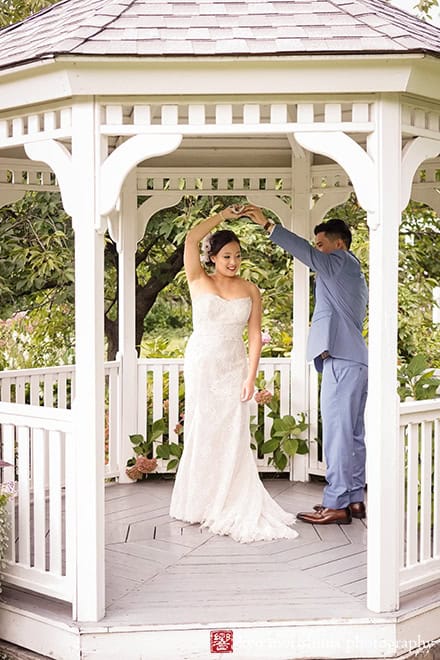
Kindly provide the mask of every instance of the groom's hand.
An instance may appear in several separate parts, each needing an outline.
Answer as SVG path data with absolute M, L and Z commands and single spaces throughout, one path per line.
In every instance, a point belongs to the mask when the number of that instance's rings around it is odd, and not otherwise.
M 264 227 L 267 222 L 267 218 L 263 213 L 262 209 L 256 206 L 250 205 L 246 205 L 243 210 L 242 214 L 248 217 L 255 223 L 259 225 Z

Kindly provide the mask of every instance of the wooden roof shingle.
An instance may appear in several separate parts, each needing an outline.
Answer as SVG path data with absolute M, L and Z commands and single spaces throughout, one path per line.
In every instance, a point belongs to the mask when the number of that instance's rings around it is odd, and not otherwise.
M 277 55 L 358 54 L 400 54 L 418 52 L 440 56 L 440 28 L 425 22 L 391 5 L 385 0 L 100 0 L 63 0 L 19 23 L 0 30 L 0 68 L 4 69 L 25 63 L 53 58 L 59 55 L 124 57 L 147 55 L 151 57 L 176 56 Z

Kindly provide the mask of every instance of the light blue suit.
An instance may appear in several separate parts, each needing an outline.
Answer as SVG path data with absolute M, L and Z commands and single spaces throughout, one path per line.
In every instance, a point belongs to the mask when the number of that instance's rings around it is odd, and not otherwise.
M 337 250 L 328 254 L 319 251 L 307 241 L 277 224 L 270 235 L 273 241 L 316 272 L 315 306 L 307 346 L 307 359 L 314 362 L 317 370 L 323 372 L 320 397 L 325 458 L 327 466 L 326 477 L 327 482 L 322 502 L 325 507 L 341 509 L 353 502 L 363 501 L 365 481 L 365 443 L 364 414 L 367 395 L 368 355 L 362 332 L 368 298 L 368 289 L 357 258 L 349 251 Z M 327 351 L 331 356 L 323 360 L 320 355 Z

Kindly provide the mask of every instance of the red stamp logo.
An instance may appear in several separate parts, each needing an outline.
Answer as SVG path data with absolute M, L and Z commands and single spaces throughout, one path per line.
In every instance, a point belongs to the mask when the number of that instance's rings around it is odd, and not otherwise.
M 210 653 L 233 653 L 233 630 L 211 630 L 210 633 Z

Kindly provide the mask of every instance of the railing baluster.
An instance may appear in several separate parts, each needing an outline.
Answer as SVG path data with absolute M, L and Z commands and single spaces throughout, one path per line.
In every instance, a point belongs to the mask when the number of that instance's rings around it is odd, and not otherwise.
M 417 521 L 418 509 L 417 505 L 418 493 L 418 424 L 408 424 L 408 431 L 407 470 L 407 508 L 406 541 L 407 545 L 406 558 L 406 565 L 414 564 L 418 558 L 418 544 Z
M 47 439 L 44 429 L 34 429 L 32 435 L 32 471 L 33 499 L 32 497 L 34 527 L 33 534 L 33 544 L 34 566 L 41 571 L 46 571 L 46 496 L 47 466 Z
M 49 467 L 49 570 L 58 575 L 62 575 L 62 531 L 63 527 L 62 518 L 62 492 L 64 456 L 62 437 L 60 432 L 56 431 L 49 431 L 50 456 Z
M 440 559 L 440 419 L 436 418 L 434 425 L 434 471 L 433 478 L 434 482 L 433 495 L 434 508 L 433 509 L 433 556 Z
M 169 405 L 168 403 L 169 410 L 168 415 L 169 429 L 169 438 L 170 442 L 178 442 L 178 437 L 175 433 L 174 430 L 179 420 L 179 364 L 171 364 L 169 367 L 169 393 L 168 397 Z M 166 463 L 165 465 L 165 471 L 166 469 Z
M 16 468 L 16 452 L 15 448 L 16 442 L 16 436 L 15 427 L 11 424 L 1 424 L 2 454 L 4 460 L 12 465 L 10 466 L 3 469 L 4 481 L 16 482 L 15 472 Z M 10 517 L 9 539 L 6 560 L 15 562 L 16 550 L 16 526 L 15 503 L 15 499 L 11 498 L 8 503 L 8 509 Z
M 119 419 L 118 384 L 118 367 L 113 365 L 106 368 L 107 373 L 108 403 L 106 412 L 108 419 L 107 457 L 106 472 L 108 476 L 118 474 L 118 467 L 120 460 L 118 449 L 119 445 L 118 439 L 120 434 Z
M 432 422 L 428 421 L 424 421 L 421 425 L 420 474 L 420 486 L 421 490 L 420 499 L 420 561 L 430 559 L 432 550 L 431 535 L 431 522 L 432 508 L 431 504 L 432 490 Z
M 30 466 L 30 428 L 22 426 L 17 429 L 18 472 L 18 513 L 19 517 L 18 524 L 18 550 L 19 562 L 27 566 L 30 565 Z

